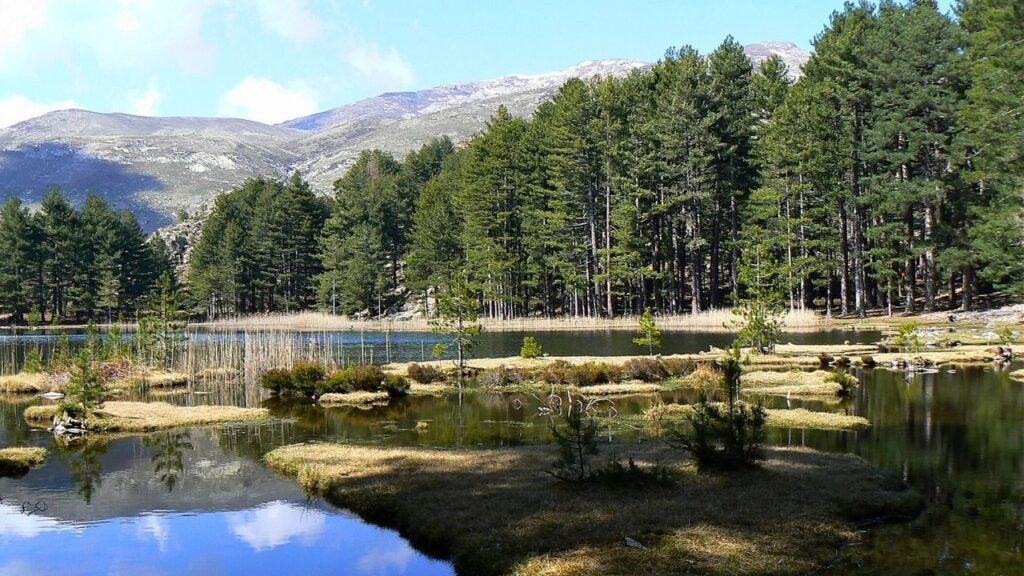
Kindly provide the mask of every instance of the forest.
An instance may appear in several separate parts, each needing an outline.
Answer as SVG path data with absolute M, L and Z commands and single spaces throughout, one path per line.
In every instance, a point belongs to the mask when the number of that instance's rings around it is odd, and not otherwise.
M 279 216 L 257 217 L 242 206 L 264 182 L 251 182 L 218 203 L 196 252 L 190 283 L 198 302 L 214 302 L 222 313 L 319 307 L 345 313 L 383 314 L 410 294 L 419 300 L 462 277 L 478 296 L 482 313 L 493 317 L 636 314 L 648 306 L 661 313 L 681 313 L 733 305 L 755 294 L 793 308 L 815 307 L 830 314 L 864 314 L 869 308 L 908 311 L 971 306 L 975 295 L 999 290 L 1019 294 L 1022 288 L 1021 195 L 1021 70 L 1024 63 L 1023 9 L 1014 2 L 987 0 L 962 3 L 955 18 L 940 13 L 934 1 L 920 0 L 908 3 L 848 4 L 814 41 L 814 54 L 794 84 L 779 58 L 769 58 L 756 69 L 731 37 L 706 56 L 689 47 L 671 48 L 654 67 L 628 76 L 570 80 L 528 120 L 498 110 L 483 131 L 458 148 L 443 137 L 399 160 L 380 150 L 366 151 L 334 186 L 335 199 L 327 209 L 290 190 L 303 184 L 295 177 L 280 200 L 254 204 Z M 236 254 L 247 254 L 254 260 L 236 264 Z
M 16 197 L 9 198 L 0 209 L 0 305 L 12 323 L 26 322 L 33 325 L 90 319 L 108 321 L 132 318 L 147 306 L 155 295 L 161 279 L 171 283 L 168 249 L 157 238 L 149 239 L 129 210 L 116 211 L 97 195 L 89 194 L 80 209 L 76 209 L 63 192 L 55 188 L 45 195 L 38 210 L 32 212 Z
M 687 46 L 669 49 L 658 63 L 625 76 L 569 80 L 527 120 L 499 109 L 480 133 L 457 145 L 443 136 L 399 159 L 381 150 L 366 150 L 334 185 L 332 198 L 317 197 L 297 172 L 285 181 L 257 178 L 218 198 L 192 253 L 186 285 L 195 314 L 213 315 L 317 309 L 343 314 L 384 315 L 413 302 L 429 313 L 433 297 L 456 284 L 470 288 L 483 314 L 490 317 L 636 315 L 648 307 L 663 315 L 728 307 L 756 299 L 792 309 L 814 308 L 830 315 L 865 314 L 871 309 L 904 312 L 970 308 L 978 295 L 997 293 L 1018 297 L 1024 292 L 1022 201 L 1024 169 L 1024 7 L 1010 0 L 963 0 L 952 15 L 942 14 L 933 0 L 915 1 L 847 4 L 813 41 L 814 53 L 795 83 L 777 56 L 754 66 L 731 36 L 706 56 Z M 40 240 L 8 249 L 27 256 L 3 263 L 1 303 L 18 317 L 31 310 L 63 316 L 131 311 L 153 278 L 146 256 L 114 266 L 132 249 L 114 246 L 137 229 L 125 215 L 109 215 L 93 196 L 74 218 L 120 222 L 101 239 L 73 240 L 55 222 L 71 209 L 51 197 L 36 216 L 9 202 L 1 216 L 3 246 Z M 63 264 L 59 241 L 91 254 Z M 87 283 L 73 278 L 88 266 L 96 266 Z

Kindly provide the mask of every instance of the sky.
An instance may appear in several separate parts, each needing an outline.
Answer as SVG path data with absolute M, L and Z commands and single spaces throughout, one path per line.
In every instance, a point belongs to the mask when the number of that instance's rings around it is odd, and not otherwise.
M 791 41 L 808 50 L 832 12 L 842 7 L 842 0 L 306 0 L 0 0 L 0 128 L 55 109 L 74 108 L 155 116 L 231 116 L 274 124 L 386 92 L 422 89 L 437 85 L 521 73 L 541 73 L 563 69 L 585 60 L 616 58 L 657 61 L 668 47 L 689 44 L 706 53 L 730 34 L 742 44 L 771 40 Z M 940 0 L 946 10 L 953 0 Z

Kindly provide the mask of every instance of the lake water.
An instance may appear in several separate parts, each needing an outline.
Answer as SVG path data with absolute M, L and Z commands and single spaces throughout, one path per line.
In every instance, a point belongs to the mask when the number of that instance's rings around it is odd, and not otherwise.
M 552 418 L 539 409 L 544 399 L 530 394 L 510 395 L 469 393 L 438 398 L 410 398 L 367 410 L 352 408 L 323 409 L 307 403 L 268 400 L 264 403 L 280 420 L 269 423 L 182 430 L 97 442 L 73 450 L 56 446 L 51 435 L 28 430 L 20 416 L 24 407 L 40 401 L 0 400 L 0 445 L 40 445 L 52 450 L 45 464 L 21 479 L 0 479 L 0 574 L 227 574 L 302 573 L 317 569 L 346 574 L 452 574 L 450 564 L 420 554 L 395 532 L 370 525 L 323 502 L 308 502 L 293 481 L 263 466 L 261 456 L 277 446 L 311 440 L 400 445 L 508 446 L 549 441 Z M 841 403 L 812 402 L 790 405 L 862 415 L 874 423 L 866 432 L 772 430 L 771 442 L 859 454 L 873 464 L 902 477 L 928 499 L 929 510 L 915 522 L 870 529 L 864 545 L 848 548 L 830 574 L 1020 574 L 1024 553 L 1024 384 L 1010 380 L 1004 371 L 979 368 L 910 376 L 885 370 L 857 371 L 864 384 L 852 399 Z M 537 339 L 555 354 L 623 353 L 620 340 L 633 337 L 629 333 L 541 334 Z M 703 349 L 727 334 L 666 334 L 666 351 L 690 352 Z M 876 336 L 861 332 L 793 335 L 792 341 L 869 341 Z M 610 425 L 603 435 L 603 442 L 628 443 L 643 440 L 642 431 Z M 522 335 L 492 333 L 491 349 L 504 356 L 516 352 Z M 635 414 L 650 405 L 650 397 L 615 399 L 618 414 Z M 211 396 L 171 396 L 171 402 L 210 403 Z M 665 394 L 666 401 L 687 399 L 685 393 Z M 770 398 L 770 405 L 785 406 L 786 399 Z M 414 343 L 425 335 L 402 335 Z

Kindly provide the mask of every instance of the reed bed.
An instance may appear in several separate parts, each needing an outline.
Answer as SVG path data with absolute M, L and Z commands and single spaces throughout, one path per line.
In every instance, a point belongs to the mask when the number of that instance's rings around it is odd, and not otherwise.
M 212 328 L 246 330 L 348 331 L 432 331 L 430 323 L 426 318 L 397 319 L 392 318 L 364 320 L 318 312 L 302 312 L 253 315 L 222 319 L 202 325 Z M 623 316 L 614 318 L 580 317 L 542 318 L 533 317 L 509 319 L 481 318 L 480 322 L 487 331 L 546 331 L 611 329 L 616 330 L 636 330 L 638 323 L 637 316 Z M 735 325 L 742 320 L 729 309 L 715 309 L 694 314 L 662 315 L 656 318 L 659 329 L 670 330 L 732 331 Z M 794 310 L 782 315 L 785 329 L 819 329 L 831 325 L 829 321 L 814 310 Z
M 795 409 L 768 409 L 766 425 L 775 428 L 785 428 L 858 431 L 870 427 L 870 421 L 863 417 L 833 412 L 810 411 L 802 408 Z M 693 406 L 688 404 L 658 404 L 644 411 L 643 415 L 649 431 L 656 433 L 663 431 L 663 426 L 681 420 L 694 411 Z

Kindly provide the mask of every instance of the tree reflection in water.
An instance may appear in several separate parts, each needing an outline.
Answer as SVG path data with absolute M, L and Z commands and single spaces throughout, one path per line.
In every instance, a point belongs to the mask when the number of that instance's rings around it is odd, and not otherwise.
M 172 492 L 184 468 L 183 454 L 185 450 L 194 450 L 189 434 L 184 432 L 157 434 L 143 438 L 144 446 L 157 449 L 151 459 L 154 466 L 154 474 L 166 487 L 168 492 Z
M 74 484 L 78 488 L 77 492 L 87 504 L 91 504 L 94 493 L 102 485 L 102 464 L 99 459 L 107 451 L 109 444 L 102 441 L 84 441 L 81 451 L 77 453 L 77 457 L 70 462 L 68 466 Z

